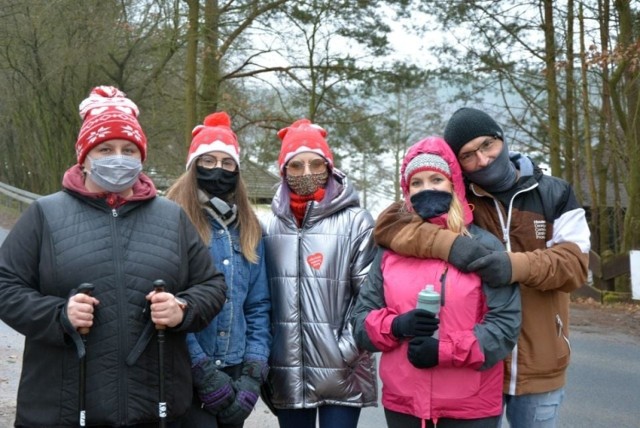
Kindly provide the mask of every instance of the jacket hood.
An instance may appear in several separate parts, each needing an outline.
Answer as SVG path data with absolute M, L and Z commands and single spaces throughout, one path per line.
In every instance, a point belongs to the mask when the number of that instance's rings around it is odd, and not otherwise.
M 542 175 L 542 171 L 539 166 L 534 163 L 529 157 L 522 154 L 518 152 L 510 152 L 509 157 L 511 161 L 519 172 L 521 177 L 527 177 L 532 176 L 538 178 Z
M 453 189 L 463 208 L 464 212 L 465 224 L 468 225 L 473 221 L 473 215 L 466 198 L 464 180 L 461 168 L 456 157 L 449 146 L 443 138 L 436 136 L 430 136 L 416 143 L 409 148 L 403 160 L 401 168 L 401 178 L 400 182 L 407 207 L 410 208 L 409 185 L 405 177 L 405 172 L 409 163 L 417 156 L 421 154 L 431 154 L 439 156 L 447 162 L 451 173 L 451 178 L 453 185 Z
M 330 216 L 336 212 L 348 207 L 359 207 L 360 205 L 358 193 L 344 173 L 336 168 L 332 168 L 332 173 L 328 179 L 324 198 L 320 201 L 310 203 L 305 221 L 305 225 L 311 225 L 322 219 Z M 282 181 L 277 190 L 272 202 L 272 210 L 275 215 L 288 222 L 289 221 L 295 222 L 293 215 L 290 208 L 290 190 L 286 182 Z

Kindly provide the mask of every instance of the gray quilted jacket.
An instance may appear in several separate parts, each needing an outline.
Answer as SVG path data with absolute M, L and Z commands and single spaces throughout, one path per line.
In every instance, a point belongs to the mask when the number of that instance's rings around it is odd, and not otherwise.
M 272 213 L 264 223 L 266 262 L 272 300 L 272 319 L 273 340 L 267 389 L 274 407 L 290 409 L 312 408 L 324 405 L 342 405 L 360 407 L 377 405 L 377 379 L 374 356 L 365 351 L 358 351 L 349 321 L 360 288 L 367 274 L 375 252 L 372 236 L 373 220 L 370 214 L 360 207 L 357 193 L 341 172 L 334 169 L 323 200 L 319 202 L 310 202 L 301 229 L 290 210 L 288 185 L 281 184 L 272 203 Z

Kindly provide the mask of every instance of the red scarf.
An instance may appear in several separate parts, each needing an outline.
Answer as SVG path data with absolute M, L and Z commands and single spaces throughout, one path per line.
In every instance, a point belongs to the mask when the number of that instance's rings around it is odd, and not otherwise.
M 319 188 L 317 191 L 309 195 L 304 196 L 298 195 L 292 192 L 290 194 L 290 206 L 293 213 L 297 221 L 299 227 L 301 226 L 306 212 L 307 206 L 308 201 L 320 201 L 324 198 L 325 192 L 325 188 Z

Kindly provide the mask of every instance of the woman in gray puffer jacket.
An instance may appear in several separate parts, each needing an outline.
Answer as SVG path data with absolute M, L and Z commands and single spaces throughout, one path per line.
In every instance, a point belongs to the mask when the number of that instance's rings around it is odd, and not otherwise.
M 282 141 L 279 163 L 283 180 L 272 203 L 272 214 L 264 224 L 266 263 L 272 298 L 272 327 L 273 337 L 266 397 L 276 412 L 281 428 L 316 427 L 316 416 L 320 417 L 320 427 L 343 428 L 356 428 L 362 406 L 377 406 L 377 384 L 374 357 L 356 347 L 349 321 L 360 287 L 368 272 L 374 253 L 372 234 L 373 220 L 370 214 L 360 207 L 357 193 L 342 172 L 334 168 L 332 155 L 325 139 L 327 131 L 302 118 L 278 133 Z

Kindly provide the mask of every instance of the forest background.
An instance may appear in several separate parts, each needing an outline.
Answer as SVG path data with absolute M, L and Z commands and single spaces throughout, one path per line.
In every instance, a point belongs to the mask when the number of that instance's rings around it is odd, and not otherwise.
M 594 251 L 606 257 L 640 248 L 640 2 L 628 0 L 533 0 L 525 1 L 473 0 L 321 1 L 273 0 L 0 0 L 0 181 L 42 195 L 58 190 L 63 172 L 75 162 L 74 145 L 81 122 L 77 106 L 97 84 L 118 86 L 141 108 L 140 120 L 151 144 L 145 170 L 152 177 L 172 180 L 183 171 L 192 128 L 212 111 L 227 110 L 242 147 L 241 155 L 274 172 L 280 145 L 276 131 L 303 116 L 327 128 L 338 166 L 356 182 L 364 206 L 372 210 L 377 202 L 401 199 L 397 172 L 406 148 L 426 135 L 441 134 L 450 113 L 463 106 L 480 107 L 500 120 L 511 150 L 526 152 L 550 174 L 570 181 L 588 214 Z

